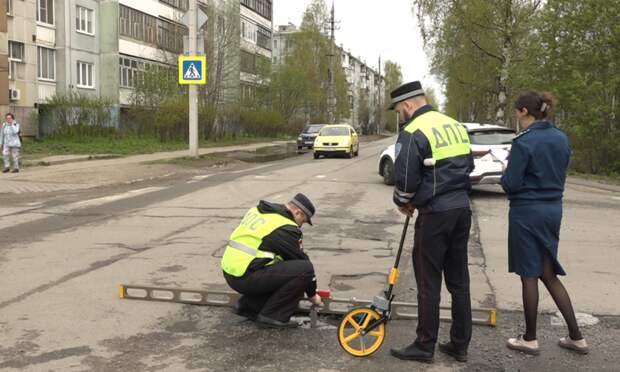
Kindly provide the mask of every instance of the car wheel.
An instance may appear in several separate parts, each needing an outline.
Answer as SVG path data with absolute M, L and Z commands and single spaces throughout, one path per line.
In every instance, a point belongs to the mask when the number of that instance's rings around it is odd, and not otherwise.
M 351 146 L 348 155 L 349 158 L 353 158 L 354 156 L 355 155 L 353 150 L 353 146 Z
M 359 156 L 359 144 L 356 149 L 355 154 L 356 157 Z
M 395 177 L 394 173 L 394 166 L 393 162 L 389 159 L 385 159 L 382 164 L 382 168 L 383 180 L 386 185 L 394 185 L 395 182 L 394 177 Z
M 313 155 L 314 159 L 319 159 L 319 155 L 320 156 L 318 153 L 314 153 Z
M 303 146 L 298 146 L 297 149 L 299 151 L 301 151 L 303 148 Z

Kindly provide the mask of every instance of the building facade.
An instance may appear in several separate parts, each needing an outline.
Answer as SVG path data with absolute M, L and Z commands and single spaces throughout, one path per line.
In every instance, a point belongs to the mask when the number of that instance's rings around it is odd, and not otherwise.
M 340 57 L 348 85 L 348 98 L 351 115 L 345 122 L 359 129 L 374 128 L 370 131 L 382 132 L 383 128 L 383 110 L 385 99 L 385 79 L 382 75 L 379 68 L 375 69 L 348 51 L 342 45 L 336 47 L 336 53 L 340 53 Z M 293 45 L 291 36 L 300 31 L 293 23 L 286 25 L 279 25 L 273 36 L 273 44 L 272 61 L 275 66 L 285 63 L 286 57 L 293 52 Z M 379 59 L 379 67 L 382 64 Z
M 113 120 L 117 125 L 121 108 L 130 104 L 131 94 L 141 74 L 149 64 L 175 69 L 178 55 L 183 53 L 183 39 L 188 30 L 182 23 L 182 18 L 189 6 L 189 0 L 1 0 L 6 8 L 0 13 L 0 108 L 5 112 L 12 111 L 23 125 L 23 134 L 29 136 L 46 135 L 46 128 L 38 128 L 34 115 L 40 112 L 49 98 L 70 93 L 76 93 L 104 98 L 113 103 Z M 238 96 L 260 82 L 255 75 L 259 59 L 271 60 L 272 0 L 197 0 L 198 6 L 212 17 L 208 20 L 218 26 L 206 27 L 201 31 L 205 45 L 209 44 L 209 39 L 221 35 L 227 21 L 236 35 L 232 40 L 234 53 L 225 55 L 227 60 L 238 60 L 234 79 L 228 78 L 236 88 L 229 88 L 225 94 Z M 216 12 L 225 8 L 237 13 L 226 20 Z M 237 37 L 241 29 L 241 38 Z
M 240 88 L 241 100 L 249 99 L 254 95 L 255 87 L 262 84 L 261 77 L 261 69 L 264 69 L 271 65 L 272 53 L 273 6 L 271 0 L 241 0 L 240 15 Z

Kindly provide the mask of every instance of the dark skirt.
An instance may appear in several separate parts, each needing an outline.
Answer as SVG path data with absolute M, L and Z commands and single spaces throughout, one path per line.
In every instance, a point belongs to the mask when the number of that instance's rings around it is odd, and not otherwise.
M 509 216 L 508 260 L 509 272 L 513 272 L 523 277 L 541 277 L 543 273 L 543 257 L 548 254 L 554 265 L 555 275 L 567 275 L 557 260 L 559 238 L 562 216 L 562 203 L 542 203 L 510 207 Z

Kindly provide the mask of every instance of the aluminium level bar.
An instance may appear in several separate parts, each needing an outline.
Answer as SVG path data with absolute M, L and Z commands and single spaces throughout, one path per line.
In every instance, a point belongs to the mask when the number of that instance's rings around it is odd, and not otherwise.
M 238 301 L 240 294 L 231 291 L 217 290 L 202 290 L 175 288 L 162 288 L 147 286 L 120 284 L 119 289 L 119 295 L 121 299 L 128 299 L 150 301 L 168 302 L 208 306 L 233 307 Z M 321 314 L 344 315 L 354 308 L 359 307 L 369 307 L 373 302 L 366 300 L 335 298 L 323 298 L 324 307 L 317 310 Z M 417 303 L 395 302 L 391 303 L 391 319 L 417 319 Z M 495 327 L 497 322 L 497 310 L 490 308 L 472 308 L 473 324 Z M 299 306 L 300 311 L 310 314 L 314 326 L 316 323 L 316 311 L 307 299 L 301 299 Z M 441 321 L 451 321 L 450 316 L 440 316 Z M 439 307 L 442 311 L 450 310 L 450 307 Z

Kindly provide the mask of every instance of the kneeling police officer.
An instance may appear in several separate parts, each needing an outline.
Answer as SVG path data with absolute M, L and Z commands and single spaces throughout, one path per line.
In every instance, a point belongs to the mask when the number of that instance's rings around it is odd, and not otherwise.
M 239 225 L 231 235 L 220 265 L 226 280 L 230 287 L 243 295 L 234 310 L 237 314 L 255 321 L 263 328 L 295 328 L 298 324 L 290 322 L 290 318 L 297 309 L 299 301 L 303 298 L 304 292 L 314 305 L 322 306 L 321 298 L 316 293 L 316 280 L 313 264 L 303 250 L 303 236 L 300 228 L 306 223 L 312 225 L 311 219 L 315 212 L 315 208 L 309 199 L 303 194 L 297 194 L 291 201 L 283 205 L 262 201 L 256 207 L 249 210 Z

